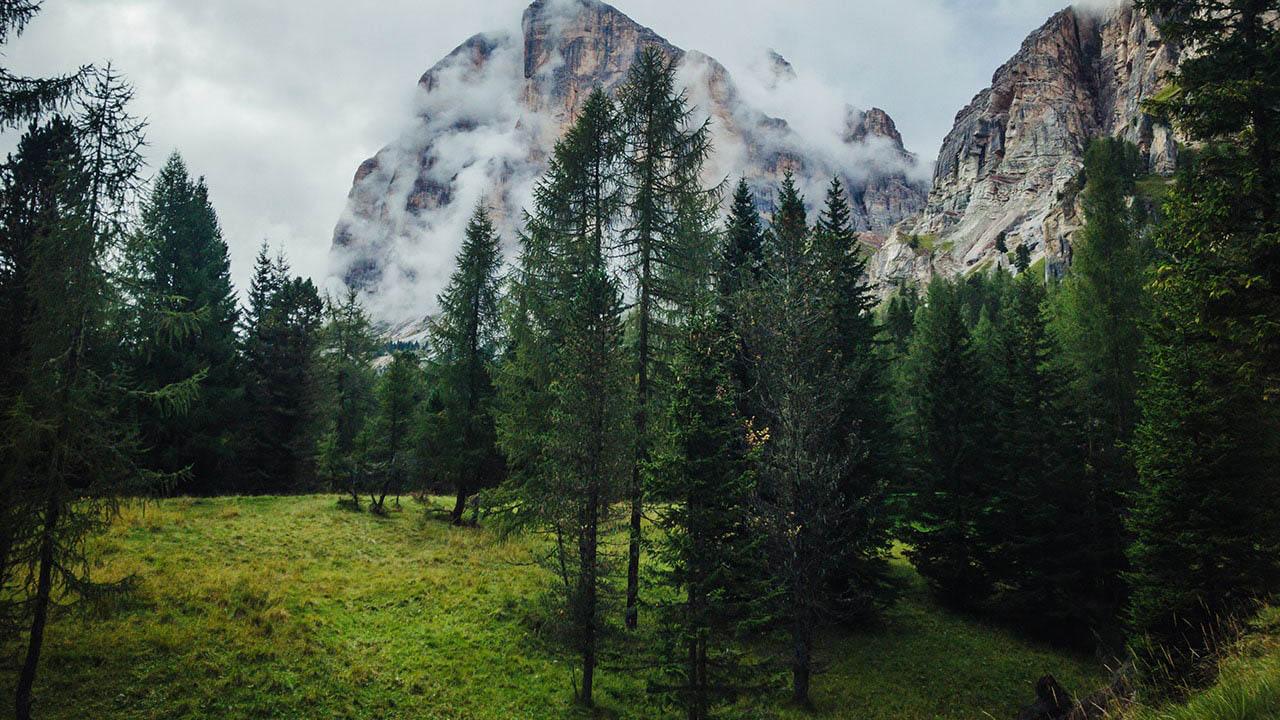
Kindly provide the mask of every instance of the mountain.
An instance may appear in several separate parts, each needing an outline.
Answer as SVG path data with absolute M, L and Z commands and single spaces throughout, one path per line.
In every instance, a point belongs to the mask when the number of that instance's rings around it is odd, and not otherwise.
M 524 11 L 520 31 L 475 34 L 424 74 L 419 83 L 416 114 L 405 133 L 360 166 L 333 239 L 331 258 L 334 275 L 367 292 L 375 314 L 388 323 L 427 314 L 452 267 L 465 222 L 477 202 L 490 207 L 509 247 L 513 247 L 521 216 L 554 142 L 571 123 L 582 100 L 596 86 L 612 91 L 621 83 L 638 50 L 653 45 L 679 63 L 680 80 L 700 118 L 711 118 L 715 149 L 705 171 L 708 184 L 744 176 L 755 186 L 761 208 L 768 210 L 784 169 L 795 171 L 799 185 L 814 205 L 822 200 L 829 178 L 839 175 L 851 192 L 855 228 L 884 235 L 889 228 L 924 208 L 927 185 L 913 179 L 918 161 L 905 148 L 892 120 L 883 110 L 848 108 L 839 127 L 833 120 L 829 138 L 802 134 L 783 118 L 771 117 L 748 102 L 726 69 L 712 57 L 679 48 L 611 6 L 594 0 L 536 0 Z M 773 90 L 795 78 L 795 71 L 785 59 L 771 51 L 761 86 Z
M 1004 233 L 1009 250 L 1024 242 L 1031 248 L 1033 260 L 1045 258 L 1047 274 L 1059 275 L 1070 261 L 1071 238 L 1082 222 L 1070 185 L 1082 166 L 1084 153 L 1092 138 L 1117 135 L 1137 144 L 1150 173 L 1169 174 L 1175 169 L 1178 147 L 1173 132 L 1142 111 L 1141 102 L 1163 90 L 1163 74 L 1177 67 L 1181 51 L 1163 40 L 1152 20 L 1130 6 L 1101 11 L 1068 8 L 1057 13 L 1024 41 L 1018 53 L 994 73 L 991 86 L 980 92 L 958 115 L 939 152 L 927 203 L 920 216 L 899 226 L 873 258 L 872 273 L 884 288 L 906 282 L 921 282 L 934 274 L 954 275 L 1009 262 L 995 247 L 999 233 Z

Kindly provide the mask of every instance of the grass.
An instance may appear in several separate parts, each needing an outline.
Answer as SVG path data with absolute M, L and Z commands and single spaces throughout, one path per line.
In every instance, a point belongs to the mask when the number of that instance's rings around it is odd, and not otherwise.
M 286 498 L 177 499 L 128 508 L 108 534 L 94 540 L 91 552 L 98 580 L 136 575 L 138 590 L 108 606 L 78 606 L 61 611 L 51 623 L 37 688 L 38 715 L 48 720 L 94 718 L 428 718 L 566 718 L 587 716 L 571 704 L 569 662 L 542 629 L 541 570 L 529 564 L 530 540 L 501 542 L 485 529 L 459 529 L 425 517 L 421 506 L 410 501 L 386 520 L 339 509 L 335 495 Z M 827 671 L 815 678 L 813 697 L 820 717 L 910 720 L 1013 717 L 1030 699 L 1036 677 L 1051 672 L 1070 690 L 1089 691 L 1106 681 L 1094 663 L 1023 640 L 1008 631 L 941 611 L 907 563 L 899 559 L 894 566 L 910 589 L 874 630 L 829 632 L 821 643 Z M 598 683 L 599 718 L 664 718 L 646 693 L 644 673 L 605 667 Z M 787 708 L 783 689 L 735 708 L 739 717 L 788 719 L 812 716 Z M 0 702 L 11 703 L 15 673 L 7 667 L 0 685 Z M 18 647 L 3 647 L 5 662 L 13 660 Z M 633 647 L 651 646 L 643 632 Z
M 1280 609 L 1273 607 L 1265 611 L 1254 624 L 1253 632 L 1246 634 L 1236 647 L 1227 652 L 1218 667 L 1218 676 L 1212 686 L 1193 693 L 1182 700 L 1161 705 L 1138 705 L 1127 710 L 1120 720 L 1280 720 Z

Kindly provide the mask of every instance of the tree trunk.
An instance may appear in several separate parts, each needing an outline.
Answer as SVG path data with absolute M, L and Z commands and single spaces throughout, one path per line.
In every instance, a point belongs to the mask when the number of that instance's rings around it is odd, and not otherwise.
M 792 634 L 793 646 L 793 700 L 799 707 L 810 710 L 812 706 L 809 696 L 812 647 L 811 627 L 806 613 L 802 610 L 797 609 L 793 624 Z
M 464 484 L 460 483 L 457 488 L 456 502 L 450 516 L 451 522 L 455 525 L 462 525 L 468 495 L 467 488 Z
M 32 707 L 32 691 L 41 653 L 51 594 L 55 534 L 60 512 L 57 496 L 51 492 L 45 515 L 45 526 L 41 543 L 39 572 L 32 624 L 30 631 L 28 649 L 16 691 L 16 720 L 30 720 Z
M 594 707 L 593 694 L 593 678 L 596 661 L 597 565 L 598 533 L 598 488 L 592 486 L 587 501 L 587 514 L 580 553 L 582 557 L 579 581 L 579 594 L 582 605 L 583 635 L 583 678 L 581 701 L 588 707 Z
M 630 493 L 631 507 L 625 628 L 634 631 L 638 626 L 638 595 L 640 548 L 642 536 L 642 515 L 643 493 L 641 469 L 647 458 L 648 451 L 646 439 L 647 419 L 647 403 L 649 391 L 649 322 L 650 300 L 649 281 L 650 265 L 647 245 L 642 252 L 642 275 L 638 313 L 639 329 L 637 371 L 637 404 L 635 413 L 636 443 L 636 458 L 632 470 Z

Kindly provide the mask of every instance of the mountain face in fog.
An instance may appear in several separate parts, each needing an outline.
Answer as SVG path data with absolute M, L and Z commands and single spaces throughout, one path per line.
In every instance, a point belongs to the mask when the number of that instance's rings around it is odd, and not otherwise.
M 513 248 L 522 213 L 555 141 L 573 120 L 581 102 L 597 85 L 610 92 L 620 84 L 639 49 L 655 45 L 680 64 L 680 79 L 695 110 L 695 121 L 711 118 L 715 149 L 704 178 L 710 184 L 745 176 L 757 191 L 759 204 L 767 213 L 784 170 L 791 169 L 812 207 L 822 201 L 829 178 L 839 175 L 850 190 L 855 228 L 881 233 L 923 209 L 928 185 L 918 180 L 918 160 L 906 150 L 891 118 L 884 111 L 847 108 L 841 124 L 833 123 L 829 133 L 799 133 L 787 120 L 766 115 L 746 101 L 725 68 L 709 56 L 676 47 L 611 6 L 592 0 L 537 0 L 524 11 L 521 34 L 493 33 L 473 36 L 425 73 L 420 80 L 416 116 L 410 130 L 360 166 L 332 243 L 333 274 L 367 292 L 375 314 L 384 322 L 420 318 L 432 310 L 434 296 L 449 275 L 465 222 L 478 202 L 491 208 L 508 247 Z M 790 63 L 770 52 L 759 84 L 773 90 L 796 78 Z
M 1028 37 L 1017 54 L 995 72 L 992 83 L 960 111 L 939 152 L 927 205 L 919 216 L 894 232 L 872 261 L 872 275 L 886 288 L 898 283 L 921 283 L 934 274 L 953 275 L 1009 264 L 1006 254 L 996 251 L 997 237 L 1004 232 L 1008 249 L 1026 243 L 1034 260 L 1046 258 L 1046 274 L 1059 275 L 1070 261 L 1072 238 L 1083 222 L 1077 195 L 1068 188 L 1082 168 L 1084 153 L 1093 138 L 1119 136 L 1138 145 L 1149 172 L 1166 175 L 1174 171 L 1178 147 L 1173 131 L 1142 111 L 1142 102 L 1163 90 L 1165 74 L 1178 66 L 1180 50 L 1162 39 L 1154 22 L 1130 6 L 1105 10 L 1064 9 Z M 910 248 L 910 236 L 927 236 L 926 247 Z

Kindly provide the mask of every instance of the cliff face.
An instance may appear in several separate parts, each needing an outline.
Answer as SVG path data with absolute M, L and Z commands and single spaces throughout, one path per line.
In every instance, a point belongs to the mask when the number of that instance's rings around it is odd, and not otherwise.
M 1079 227 L 1079 214 L 1062 203 L 1064 190 L 1080 169 L 1088 143 L 1098 136 L 1120 136 L 1139 145 L 1150 172 L 1170 173 L 1176 164 L 1177 145 L 1170 130 L 1142 112 L 1141 102 L 1162 90 L 1162 75 L 1178 66 L 1179 50 L 1162 40 L 1154 23 L 1133 8 L 1123 7 L 1096 13 L 1071 8 L 1061 11 L 1026 39 L 1018 53 L 994 73 L 992 84 L 959 113 L 939 152 L 927 205 L 916 222 L 904 225 L 898 232 L 936 236 L 933 261 L 958 273 L 1009 262 L 995 247 L 998 235 L 1004 232 L 1009 250 L 1024 242 L 1031 248 L 1033 260 L 1046 257 L 1046 273 L 1059 274 L 1069 260 L 1071 237 Z M 882 257 L 880 280 L 906 280 L 918 273 L 918 263 L 905 264 Z
M 923 208 L 926 188 L 908 178 L 917 161 L 904 147 L 891 118 L 881 110 L 849 111 L 843 138 L 834 131 L 831 143 L 801 136 L 783 119 L 768 116 L 745 101 L 726 69 L 712 57 L 678 48 L 609 5 L 593 0 L 537 0 L 524 12 L 520 34 L 481 34 L 470 38 L 422 76 L 416 119 L 402 136 L 358 168 L 345 212 L 335 229 L 332 256 L 334 274 L 369 292 L 382 319 L 428 312 L 434 296 L 450 271 L 466 218 L 478 202 L 490 207 L 506 241 L 512 244 L 520 222 L 520 209 L 530 205 L 530 194 L 551 149 L 591 89 L 615 90 L 639 50 L 652 45 L 679 63 L 679 78 L 699 119 L 711 118 L 715 150 L 705 169 L 708 184 L 744 176 L 756 188 L 761 206 L 767 209 L 785 168 L 793 171 L 811 203 L 821 202 L 828 179 L 839 175 L 850 190 L 855 227 L 882 232 Z M 795 71 L 776 53 L 771 58 L 775 83 L 787 82 Z

